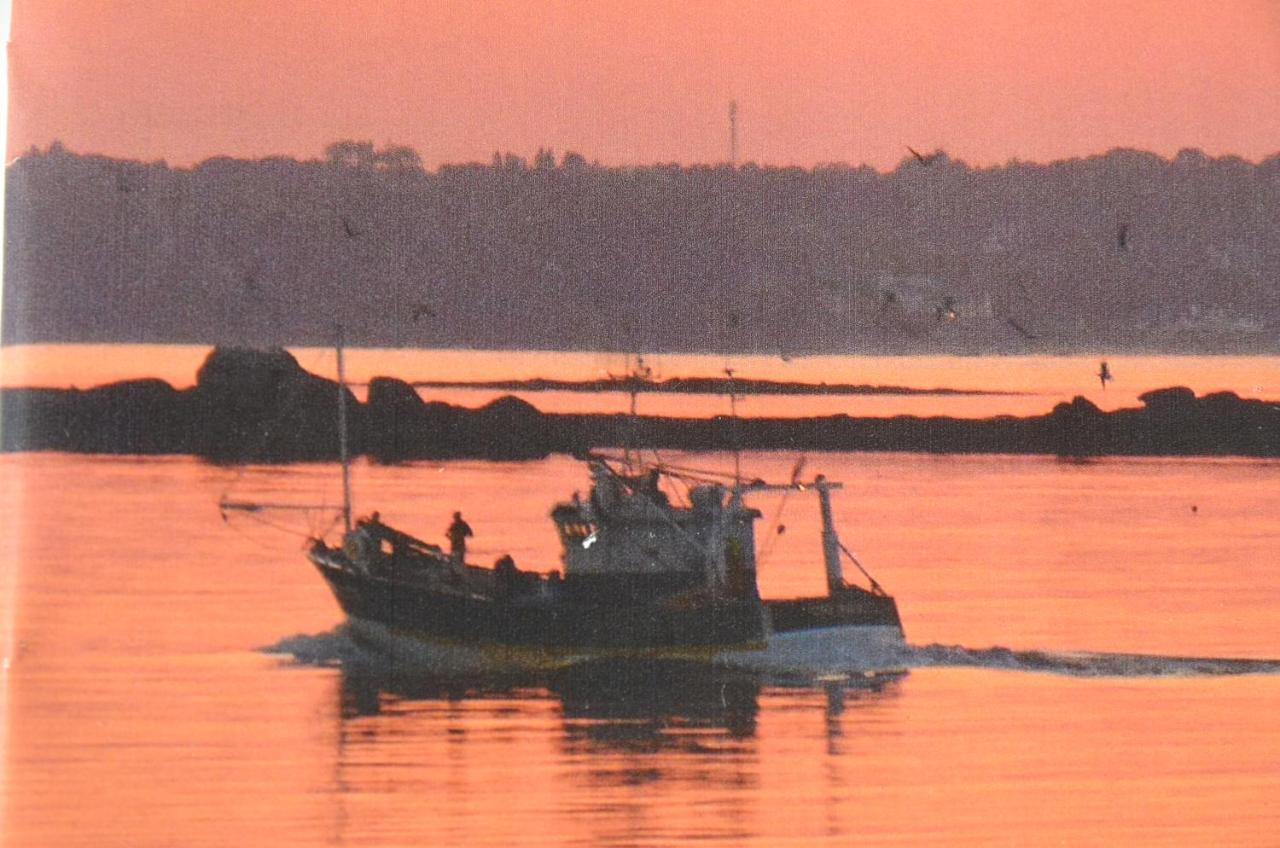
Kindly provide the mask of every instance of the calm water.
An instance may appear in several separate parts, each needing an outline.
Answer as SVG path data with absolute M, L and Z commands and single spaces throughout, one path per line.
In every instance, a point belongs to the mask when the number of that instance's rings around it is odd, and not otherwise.
M 813 455 L 808 468 L 847 481 L 835 507 L 846 540 L 897 598 L 920 667 L 880 689 L 777 685 L 746 679 L 655 680 L 628 688 L 577 680 L 500 686 L 415 679 L 352 659 L 335 604 L 301 555 L 307 521 L 282 518 L 280 528 L 220 519 L 214 505 L 221 494 L 336 501 L 337 471 L 327 464 L 228 471 L 183 458 L 143 459 L 37 455 L 0 455 L 4 598 L 9 647 L 4 843 L 17 846 L 436 845 L 763 845 L 1276 845 L 1280 816 L 1280 673 L 1227 661 L 1178 662 L 1171 656 L 1280 659 L 1280 462 L 1221 460 L 1110 460 L 1071 464 L 1046 458 Z M 546 516 L 550 502 L 586 485 L 578 465 L 557 457 L 534 463 L 461 462 L 356 468 L 358 510 L 380 509 L 386 519 L 437 540 L 455 507 L 473 524 L 478 562 L 509 550 L 524 567 L 554 567 L 556 540 Z M 814 504 L 796 497 L 761 501 L 764 592 L 777 597 L 821 587 Z M 746 456 L 747 466 L 764 476 L 787 476 L 794 456 Z M 697 456 L 685 463 L 725 467 L 725 456 Z

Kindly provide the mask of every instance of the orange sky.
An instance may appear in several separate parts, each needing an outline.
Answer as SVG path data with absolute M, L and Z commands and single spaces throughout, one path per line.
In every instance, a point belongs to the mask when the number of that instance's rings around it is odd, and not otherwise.
M 940 147 L 973 164 L 999 164 L 1013 158 L 1043 161 L 1131 145 L 1169 155 L 1186 146 L 1258 159 L 1280 150 L 1280 3 L 1261 0 L 1222 2 L 1151 0 L 825 2 L 821 0 L 586 2 L 384 2 L 301 0 L 177 2 L 170 0 L 13 0 L 9 155 L 59 139 L 72 150 L 188 164 L 213 155 L 316 157 L 331 140 L 348 137 L 410 144 L 428 164 L 489 159 L 495 148 L 529 154 L 540 145 L 572 149 L 607 164 L 722 161 L 728 157 L 727 103 L 740 101 L 741 158 L 774 165 L 846 161 L 893 167 L 905 154 L 904 144 L 923 150 Z

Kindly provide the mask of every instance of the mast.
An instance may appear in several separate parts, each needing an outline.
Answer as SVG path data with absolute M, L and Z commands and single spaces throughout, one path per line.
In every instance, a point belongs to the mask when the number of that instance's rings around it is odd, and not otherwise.
M 344 330 L 340 324 L 337 329 L 336 357 L 338 381 L 338 415 L 339 447 L 342 472 L 343 505 L 342 510 L 345 531 L 349 533 L 352 529 L 352 516 L 347 411 L 345 402 L 347 389 L 345 379 L 344 352 Z
M 738 420 L 736 410 L 736 390 L 734 380 L 735 371 L 726 364 L 724 371 L 728 379 L 730 407 L 731 433 L 731 439 L 733 444 L 734 466 L 734 479 L 735 489 L 741 486 L 741 450 L 738 429 Z
M 635 432 L 637 428 L 637 402 L 638 394 L 653 375 L 653 369 L 646 365 L 642 354 L 636 354 L 635 364 L 633 368 L 629 351 L 625 356 L 625 370 L 623 379 L 629 398 L 629 413 L 623 433 L 623 461 L 628 474 L 635 473 L 635 466 L 640 465 L 640 450 L 634 447 Z
M 830 497 L 831 488 L 839 488 L 839 484 L 828 483 L 822 475 L 817 475 L 813 484 L 819 495 L 822 524 L 822 536 L 823 554 L 829 595 L 834 597 L 845 585 L 840 555 L 841 544 L 835 529 Z
M 632 461 L 632 439 L 637 409 L 637 395 L 638 389 L 636 385 L 637 374 L 632 370 L 630 352 L 624 356 L 624 378 L 627 382 L 629 398 L 629 416 L 627 420 L 624 438 L 624 463 L 628 474 L 635 473 Z

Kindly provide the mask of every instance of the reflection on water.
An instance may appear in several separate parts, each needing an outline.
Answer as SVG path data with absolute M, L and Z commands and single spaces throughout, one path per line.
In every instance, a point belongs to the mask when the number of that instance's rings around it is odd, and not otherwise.
M 599 747 L 638 752 L 669 750 L 714 755 L 756 735 L 760 696 L 767 683 L 754 675 L 675 663 L 629 663 L 620 665 L 600 664 L 572 668 L 544 679 L 416 678 L 381 672 L 369 666 L 341 667 L 340 713 L 347 722 L 380 717 L 394 722 L 413 718 L 425 703 L 447 704 L 470 700 L 522 702 L 529 699 L 549 699 L 559 706 L 567 752 L 589 752 Z M 824 693 L 826 725 L 830 739 L 841 734 L 839 718 L 853 701 L 894 696 L 900 674 L 833 682 L 798 690 Z
M 848 754 L 847 737 L 858 735 L 857 713 L 889 708 L 900 692 L 896 680 L 829 684 L 823 687 L 779 687 L 742 674 L 716 673 L 696 666 L 633 664 L 576 669 L 542 680 L 506 680 L 411 678 L 366 666 L 339 671 L 335 772 L 340 844 L 362 844 L 369 836 L 370 799 L 404 828 L 403 804 L 419 802 L 432 808 L 432 823 L 419 832 L 449 844 L 495 843 L 494 830 L 526 822 L 532 831 L 520 837 L 521 844 L 671 844 L 698 835 L 730 845 L 759 841 L 757 798 L 776 789 L 774 771 L 784 767 L 771 750 L 777 739 L 761 739 L 762 701 L 767 699 L 809 745 L 823 739 L 810 753 L 838 759 Z M 479 821 L 427 800 L 443 788 L 456 800 L 465 796 L 487 813 Z M 843 768 L 827 775 L 828 791 L 845 791 Z M 531 730 L 550 744 L 534 759 L 529 756 Z M 453 842 L 449 834 L 467 832 L 465 840 Z M 534 816 L 519 812 L 525 806 L 539 810 Z

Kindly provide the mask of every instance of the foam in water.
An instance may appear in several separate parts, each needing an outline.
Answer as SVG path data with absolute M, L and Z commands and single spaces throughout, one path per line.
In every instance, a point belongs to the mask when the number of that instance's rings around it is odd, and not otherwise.
M 352 666 L 376 662 L 376 657 L 362 648 L 351 636 L 346 625 L 340 625 L 329 632 L 317 634 L 298 634 L 283 638 L 274 645 L 261 647 L 259 652 L 276 655 L 290 656 L 296 664 L 320 666 Z
M 1037 650 L 1015 650 L 999 646 L 981 649 L 952 645 L 931 644 L 926 646 L 907 646 L 901 650 L 892 668 L 886 667 L 884 671 L 938 667 L 964 667 L 1045 673 L 1079 677 L 1206 677 L 1248 674 L 1280 674 L 1280 660 L 1171 656 L 1094 652 L 1061 652 Z M 259 650 L 265 653 L 289 656 L 298 664 L 318 666 L 378 667 L 381 658 L 355 641 L 344 624 L 327 633 L 294 635 Z M 795 669 L 797 675 L 805 669 Z
M 912 668 L 939 667 L 969 667 L 1049 673 L 1080 677 L 1185 677 L 1280 673 L 1280 660 L 1168 656 L 1119 653 L 1085 652 L 1061 652 L 1034 650 L 1017 651 L 1003 647 L 980 649 L 934 644 L 926 646 L 908 646 L 903 655 L 904 664 Z

